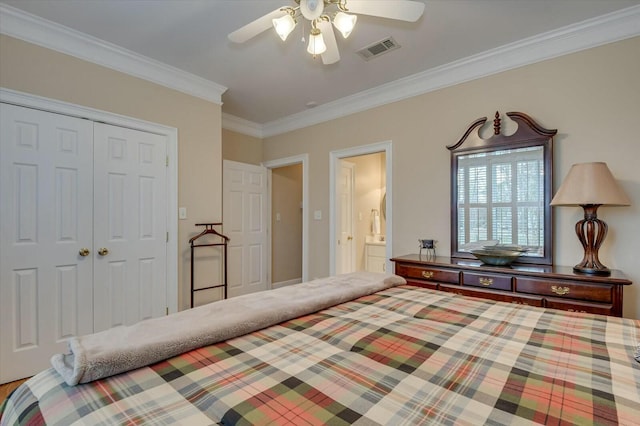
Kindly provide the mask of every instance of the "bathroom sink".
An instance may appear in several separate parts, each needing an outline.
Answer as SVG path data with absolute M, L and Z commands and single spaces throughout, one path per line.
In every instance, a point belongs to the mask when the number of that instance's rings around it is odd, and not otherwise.
M 366 235 L 365 243 L 368 244 L 372 244 L 385 245 L 386 243 L 385 236 L 383 235 L 368 235 L 367 237 Z

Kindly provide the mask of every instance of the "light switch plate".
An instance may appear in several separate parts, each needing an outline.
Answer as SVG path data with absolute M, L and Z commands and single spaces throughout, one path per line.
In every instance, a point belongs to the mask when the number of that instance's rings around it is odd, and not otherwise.
M 187 219 L 187 208 L 185 207 L 179 207 L 178 215 L 180 220 L 184 220 Z

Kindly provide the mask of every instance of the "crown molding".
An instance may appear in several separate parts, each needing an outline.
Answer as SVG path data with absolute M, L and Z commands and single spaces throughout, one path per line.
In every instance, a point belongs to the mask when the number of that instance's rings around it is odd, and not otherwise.
M 99 39 L 4 4 L 0 4 L 0 33 L 103 66 L 215 103 L 221 105 L 221 97 L 227 88 L 214 82 L 197 76 Z
M 628 8 L 515 42 L 397 80 L 314 108 L 263 124 L 253 122 L 228 114 L 223 114 L 222 124 L 223 128 L 259 138 L 269 137 L 317 124 L 443 88 L 538 62 L 640 35 L 640 6 L 633 6 Z M 69 28 L 35 16 L 4 4 L 0 4 L 0 32 L 7 35 L 125 73 L 221 105 L 221 97 L 227 88 L 209 80 L 194 75 Z
M 587 20 L 499 47 L 410 76 L 318 106 L 311 110 L 298 113 L 264 124 L 262 133 L 265 138 L 328 121 L 422 94 L 523 66 L 640 35 L 640 6 L 633 6 L 622 10 Z
M 258 123 L 254 122 L 223 112 L 222 115 L 222 126 L 224 129 L 229 130 L 262 139 L 264 138 L 263 131 L 263 125 Z

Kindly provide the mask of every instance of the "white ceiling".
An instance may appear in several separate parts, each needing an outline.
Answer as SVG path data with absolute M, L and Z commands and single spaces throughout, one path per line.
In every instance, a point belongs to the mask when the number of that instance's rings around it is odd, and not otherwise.
M 224 113 L 261 125 L 276 121 L 306 111 L 309 101 L 321 105 L 355 95 L 390 82 L 430 70 L 503 46 L 603 15 L 640 4 L 640 0 L 425 0 L 425 14 L 417 23 L 408 23 L 360 15 L 352 35 L 346 40 L 337 35 L 341 61 L 332 65 L 323 65 L 320 58 L 312 59 L 301 42 L 301 32 L 299 28 L 283 43 L 271 29 L 241 46 L 228 41 L 227 34 L 257 18 L 281 6 L 294 4 L 292 0 L 0 0 L 0 2 L 76 30 L 185 71 L 228 88 L 222 97 Z M 391 35 L 402 47 L 367 62 L 354 51 Z

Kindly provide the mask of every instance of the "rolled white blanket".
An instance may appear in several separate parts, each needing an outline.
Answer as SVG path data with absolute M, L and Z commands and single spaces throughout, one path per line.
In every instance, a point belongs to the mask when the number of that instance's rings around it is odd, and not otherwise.
M 242 335 L 294 318 L 389 288 L 407 283 L 399 276 L 368 272 L 357 272 L 312 281 L 282 288 L 249 294 L 212 303 L 166 316 L 145 320 L 130 326 L 122 326 L 89 335 L 69 339 L 69 354 L 56 354 L 51 359 L 51 363 L 69 386 L 85 383 L 155 363 L 194 349 Z

